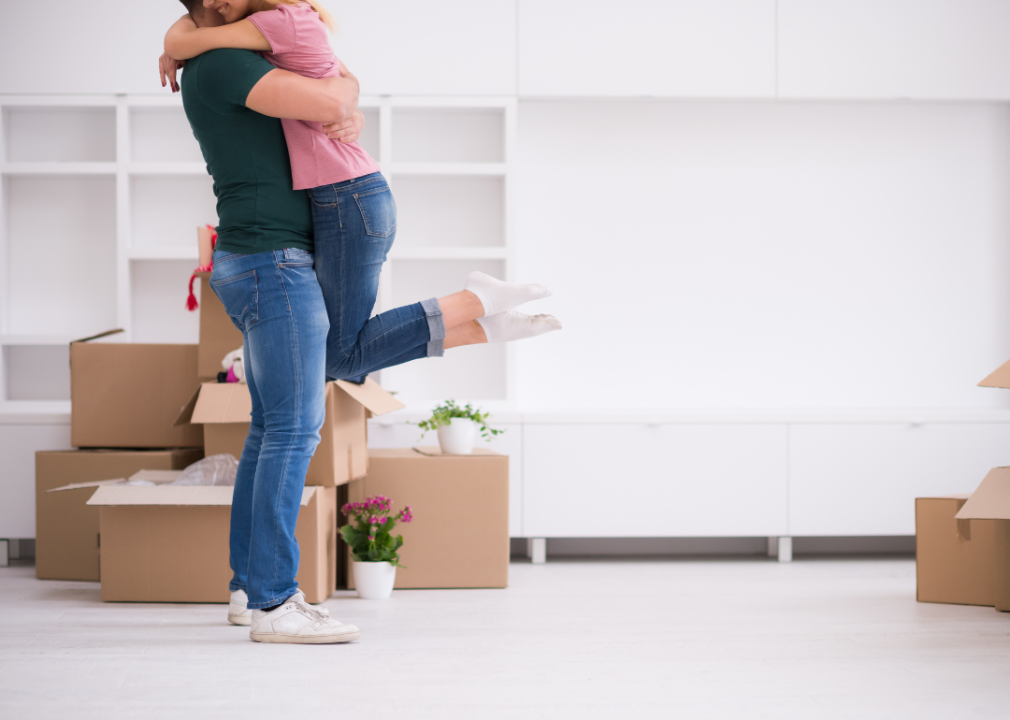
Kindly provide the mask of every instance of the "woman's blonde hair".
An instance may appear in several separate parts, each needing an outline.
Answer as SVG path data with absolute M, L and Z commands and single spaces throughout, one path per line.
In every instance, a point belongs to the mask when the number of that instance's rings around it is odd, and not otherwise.
M 297 5 L 301 2 L 307 2 L 318 15 L 327 28 L 332 31 L 335 29 L 335 23 L 333 17 L 326 8 L 322 6 L 318 0 L 265 0 L 263 1 L 272 6 L 276 6 L 280 4 Z

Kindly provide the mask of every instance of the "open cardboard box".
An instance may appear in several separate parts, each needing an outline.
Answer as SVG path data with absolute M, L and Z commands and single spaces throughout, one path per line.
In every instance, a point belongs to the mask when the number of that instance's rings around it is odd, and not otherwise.
M 101 594 L 103 601 L 167 602 L 228 602 L 230 596 L 229 535 L 233 487 L 169 485 L 182 471 L 144 471 L 134 474 L 128 479 L 155 482 L 155 486 L 130 486 L 125 478 L 69 485 L 59 490 L 97 488 L 87 504 L 100 510 Z M 295 535 L 301 552 L 297 580 L 309 603 L 320 603 L 334 593 L 336 581 L 336 491 L 332 488 L 304 487 Z
M 991 606 L 995 605 L 995 580 L 994 543 L 995 521 L 957 519 L 957 514 L 967 502 L 969 495 L 917 498 L 915 502 L 916 528 L 916 559 L 917 601 L 922 602 Z
M 70 344 L 71 386 L 71 446 L 85 448 L 152 448 L 199 447 L 203 445 L 202 427 L 196 425 L 173 423 L 197 386 L 197 346 L 182 344 L 144 344 L 95 342 L 99 339 L 123 331 L 113 330 L 102 334 L 74 341 Z
M 471 455 L 444 455 L 437 448 L 371 449 L 369 475 L 349 484 L 349 502 L 359 502 L 370 496 L 385 495 L 393 500 L 395 512 L 410 504 L 415 519 L 410 524 L 398 524 L 393 534 L 403 534 L 404 544 L 400 552 L 402 567 L 397 570 L 395 588 L 505 588 L 508 583 L 510 544 L 508 525 L 509 497 L 509 457 L 483 448 L 476 448 Z M 347 578 L 349 588 L 354 588 L 352 571 Z
M 35 456 L 36 510 L 36 577 L 42 579 L 99 581 L 100 577 L 99 544 L 99 508 L 87 506 L 87 501 L 96 490 L 92 482 L 113 477 L 127 477 L 144 468 L 160 470 L 181 470 L 203 458 L 202 449 L 176 449 L 172 450 L 84 450 L 38 451 Z M 68 481 L 73 481 L 77 485 L 67 486 Z
M 326 413 L 319 444 L 306 473 L 306 486 L 337 486 L 368 473 L 367 419 L 370 415 L 380 415 L 406 407 L 371 379 L 360 385 L 344 381 L 334 381 L 326 384 Z M 179 415 L 175 423 L 182 425 L 192 423 L 203 427 L 206 456 L 228 453 L 240 459 L 250 424 L 251 402 L 248 386 L 242 383 L 204 383 Z
M 959 521 L 970 521 L 971 533 L 974 534 L 976 525 L 981 521 L 992 521 L 993 527 L 993 603 L 996 609 L 1002 611 L 1010 611 L 1010 467 L 998 467 L 990 471 L 954 517 Z

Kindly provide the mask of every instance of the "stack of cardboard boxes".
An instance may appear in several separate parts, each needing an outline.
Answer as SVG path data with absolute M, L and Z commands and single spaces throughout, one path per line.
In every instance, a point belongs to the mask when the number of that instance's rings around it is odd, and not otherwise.
M 957 495 L 916 499 L 917 600 L 927 602 L 989 606 L 1001 611 L 1010 611 L 1010 467 L 999 467 L 990 471 L 972 495 Z M 1010 361 L 979 383 L 981 387 L 1010 388 Z
M 167 486 L 181 470 L 205 456 L 227 453 L 240 457 L 249 426 L 251 400 L 246 384 L 216 382 L 223 356 L 242 345 L 241 335 L 208 285 L 208 274 L 203 274 L 199 345 L 152 345 L 112 343 L 104 335 L 71 343 L 72 443 L 78 450 L 37 453 L 37 577 L 51 579 L 101 580 L 103 601 L 226 602 L 228 598 L 228 529 L 232 487 Z M 367 418 L 404 407 L 370 379 L 360 385 L 339 380 L 326 386 L 326 416 L 319 446 L 308 470 L 297 532 L 302 557 L 298 580 L 311 602 L 320 602 L 348 581 L 347 547 L 338 548 L 339 507 L 346 501 L 381 493 L 414 508 L 415 523 L 398 527 L 405 540 L 396 587 L 505 587 L 508 567 L 508 457 L 486 451 L 463 457 L 447 457 L 432 449 L 367 451 Z M 153 481 L 154 487 L 125 484 L 129 478 Z

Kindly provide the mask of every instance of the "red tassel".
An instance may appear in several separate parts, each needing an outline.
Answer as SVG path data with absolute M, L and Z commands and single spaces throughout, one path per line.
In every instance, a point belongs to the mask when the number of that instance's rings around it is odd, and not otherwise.
M 198 273 L 207 272 L 211 272 L 213 267 L 213 261 L 208 266 L 198 266 L 191 277 L 189 283 L 189 293 L 187 299 L 186 306 L 189 311 L 194 311 L 199 308 L 199 304 L 195 296 L 193 286 Z M 216 247 L 216 243 L 218 235 L 214 227 L 208 224 L 206 227 L 212 232 L 211 237 L 212 250 Z
M 189 292 L 186 304 L 189 311 L 194 311 L 198 309 L 199 305 L 193 289 L 195 279 L 197 275 L 197 270 L 191 276 L 189 283 Z

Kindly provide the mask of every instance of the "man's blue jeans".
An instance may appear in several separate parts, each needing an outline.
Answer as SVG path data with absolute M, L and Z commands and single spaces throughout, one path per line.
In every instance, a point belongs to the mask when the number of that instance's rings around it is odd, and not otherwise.
M 296 592 L 299 549 L 294 535 L 308 465 L 320 440 L 319 432 L 324 420 L 325 365 L 326 339 L 329 325 L 320 287 L 313 268 L 313 254 L 299 249 L 285 249 L 246 255 L 215 251 L 210 284 L 243 336 L 246 378 L 252 401 L 251 426 L 240 460 L 232 504 L 230 538 L 231 590 L 245 589 L 250 609 L 275 606 Z
M 327 345 L 326 373 L 330 379 L 353 379 L 381 369 L 420 358 L 442 356 L 445 329 L 439 304 L 435 298 L 404 306 L 371 317 L 377 295 L 380 271 L 396 234 L 396 206 L 385 178 L 378 172 L 360 178 L 310 189 L 315 243 L 316 273 L 321 287 L 330 323 Z

